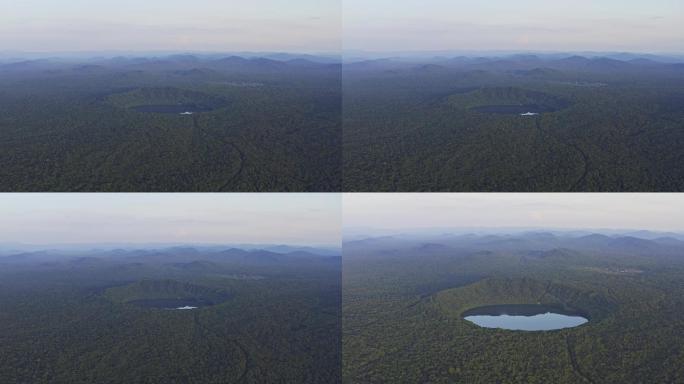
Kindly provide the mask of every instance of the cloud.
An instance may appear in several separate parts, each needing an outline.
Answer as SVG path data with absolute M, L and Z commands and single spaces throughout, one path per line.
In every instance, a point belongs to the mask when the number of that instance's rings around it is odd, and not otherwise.
M 388 10 L 377 5 L 365 6 L 359 1 L 351 0 L 345 4 L 344 32 L 344 46 L 348 50 L 388 51 L 443 50 L 563 50 L 605 50 L 622 49 L 636 51 L 661 51 L 665 50 L 682 51 L 681 38 L 684 34 L 684 18 L 679 10 L 658 1 L 650 3 L 648 7 L 626 5 L 618 7 L 612 4 L 583 1 L 573 3 L 549 2 L 526 0 L 515 2 L 496 0 L 487 2 L 467 3 L 463 1 L 449 1 L 427 0 L 420 2 L 403 2 Z
M 29 195 L 19 194 L 0 196 L 0 241 L 34 243 L 137 242 L 174 242 L 181 233 L 184 241 L 224 243 L 233 242 L 306 244 L 334 244 L 339 241 L 341 221 L 340 197 L 326 194 L 306 194 L 306 200 L 299 194 L 88 194 L 59 194 Z
M 684 226 L 679 218 L 684 216 L 684 196 L 676 194 L 515 194 L 360 194 L 344 195 L 344 228 L 368 227 L 386 229 L 453 227 L 457 228 L 490 227 L 606 228 L 619 228 L 667 230 L 684 230 Z
M 151 24 L 124 22 L 100 22 L 79 19 L 69 20 L 50 20 L 7 23 L 0 24 L 0 45 L 6 49 L 12 49 L 28 51 L 83 50 L 105 50 L 109 49 L 126 50 L 175 50 L 284 50 L 295 49 L 299 51 L 330 51 L 338 49 L 340 38 L 338 25 L 321 23 L 322 18 L 304 18 L 297 20 L 286 20 L 273 18 L 261 19 L 224 19 L 210 23 L 202 23 L 187 21 L 174 23 L 162 22 Z

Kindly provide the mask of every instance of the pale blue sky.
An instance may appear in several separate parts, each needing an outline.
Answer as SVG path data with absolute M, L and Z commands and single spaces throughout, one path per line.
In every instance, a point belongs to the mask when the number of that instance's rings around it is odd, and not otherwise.
M 252 51 L 337 52 L 343 41 L 345 49 L 374 51 L 459 50 L 625 51 L 682 53 L 684 45 L 684 3 L 680 0 L 584 0 L 562 1 L 534 0 L 496 0 L 478 1 L 456 0 L 249 0 L 196 0 L 191 2 L 176 0 L 65 0 L 0 0 L 0 51 L 30 51 L 51 52 L 76 51 Z
M 131 51 L 168 50 L 191 51 L 255 51 L 324 52 L 340 50 L 341 4 L 339 0 L 195 0 L 191 1 L 167 0 L 0 0 L 0 51 L 12 50 L 33 51 L 94 51 L 117 50 Z
M 567 0 L 563 1 L 549 0 L 491 0 L 481 1 L 459 0 L 345 0 L 343 4 L 344 18 L 344 49 L 349 50 L 391 51 L 436 50 L 610 51 L 659 52 L 684 53 L 684 0 Z
M 684 194 L 634 194 L 596 193 L 592 194 L 578 193 L 510 193 L 506 194 L 488 193 L 463 194 L 459 193 L 446 194 L 434 193 L 397 193 L 393 194 L 344 194 L 344 228 L 406 229 L 435 228 L 514 228 L 621 229 L 676 231 L 684 232 Z
M 294 193 L 280 194 L 122 194 L 71 194 L 0 194 L 0 243 L 18 242 L 30 244 L 114 243 L 254 243 L 339 246 L 341 225 L 341 194 Z

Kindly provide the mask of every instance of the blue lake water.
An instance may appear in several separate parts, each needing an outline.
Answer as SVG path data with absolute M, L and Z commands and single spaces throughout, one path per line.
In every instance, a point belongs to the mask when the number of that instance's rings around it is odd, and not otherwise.
M 589 321 L 586 317 L 579 313 L 553 306 L 526 304 L 524 305 L 507 305 L 489 306 L 476 308 L 466 311 L 463 315 L 464 319 L 481 327 L 525 331 L 546 331 L 577 327 Z
M 184 299 L 145 299 L 130 301 L 129 304 L 147 308 L 168 309 L 195 309 L 215 305 L 214 301 L 203 299 L 188 298 Z
M 543 105 L 531 104 L 525 105 L 489 105 L 470 108 L 471 110 L 483 113 L 494 114 L 506 114 L 521 115 L 527 113 L 539 114 L 558 111 L 560 109 Z
M 173 114 L 190 114 L 202 112 L 206 112 L 214 110 L 215 108 L 203 105 L 195 104 L 175 104 L 171 105 L 146 105 L 133 107 L 131 108 L 139 112 L 150 113 Z

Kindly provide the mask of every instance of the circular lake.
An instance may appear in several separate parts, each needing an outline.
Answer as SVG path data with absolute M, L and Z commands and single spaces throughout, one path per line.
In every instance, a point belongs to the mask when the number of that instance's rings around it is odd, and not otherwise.
M 214 305 L 217 304 L 210 300 L 193 298 L 188 298 L 186 299 L 143 299 L 130 301 L 129 303 L 137 306 L 146 308 L 167 309 L 187 310 L 200 308 Z
M 570 311 L 557 306 L 532 304 L 517 304 L 515 305 L 498 305 L 486 306 L 470 309 L 462 314 L 464 319 L 477 325 L 484 328 L 493 328 L 523 331 L 546 331 L 577 327 L 588 322 L 588 318 L 584 315 L 578 312 Z
M 202 112 L 206 112 L 214 110 L 215 108 L 203 105 L 195 104 L 174 104 L 170 105 L 145 105 L 132 107 L 132 109 L 139 112 L 148 113 L 173 114 L 190 114 Z
M 526 105 L 488 105 L 471 108 L 471 110 L 483 113 L 494 114 L 506 114 L 521 115 L 529 113 L 532 114 L 538 114 L 558 111 L 561 108 L 555 108 L 548 106 L 533 104 L 528 104 Z

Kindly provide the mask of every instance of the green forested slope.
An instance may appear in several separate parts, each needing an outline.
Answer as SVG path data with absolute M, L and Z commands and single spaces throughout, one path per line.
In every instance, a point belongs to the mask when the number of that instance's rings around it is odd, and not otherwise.
M 0 66 L 0 176 L 0 191 L 332 191 L 341 189 L 341 103 L 339 66 L 318 64 L 308 67 L 282 63 L 274 69 L 260 69 L 258 62 L 245 60 L 241 67 L 220 61 L 179 62 L 168 60 L 123 65 L 108 63 L 95 70 L 82 70 L 77 67 L 53 65 L 38 69 L 8 70 Z M 135 107 L 190 104 L 200 109 L 192 116 L 175 113 L 154 113 L 139 111 Z
M 644 256 L 621 251 L 609 254 L 598 252 L 559 253 L 551 257 L 539 257 L 537 253 L 517 250 L 489 252 L 457 250 L 423 251 L 395 247 L 382 251 L 345 251 L 343 282 L 343 375 L 345 383 L 551 383 L 684 383 L 683 319 L 684 259 L 654 252 Z M 579 327 L 554 331 L 528 332 L 481 328 L 463 319 L 461 314 L 471 308 L 488 305 L 537 303 L 566 306 L 587 314 L 590 322 Z
M 522 74 L 507 67 L 481 69 L 441 67 L 430 70 L 420 67 L 392 69 L 347 69 L 343 77 L 344 121 L 344 190 L 349 191 L 625 191 L 681 191 L 684 187 L 683 151 L 684 135 L 684 72 L 634 69 L 599 72 L 566 69 Z M 535 105 L 542 113 L 537 116 L 482 112 L 477 107 Z
M 176 253 L 151 259 L 147 257 L 95 258 L 87 261 L 75 259 L 54 263 L 6 263 L 0 259 L 0 383 L 122 383 L 302 383 L 340 383 L 340 258 L 309 258 L 281 256 L 279 261 L 237 261 L 230 256 Z M 162 299 L 167 298 L 209 299 L 211 305 L 192 310 L 174 310 L 136 305 L 140 299 Z M 212 256 L 213 267 L 205 270 L 186 268 L 184 264 Z

